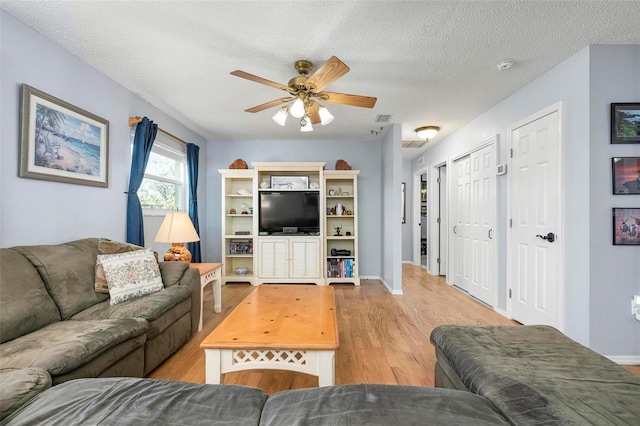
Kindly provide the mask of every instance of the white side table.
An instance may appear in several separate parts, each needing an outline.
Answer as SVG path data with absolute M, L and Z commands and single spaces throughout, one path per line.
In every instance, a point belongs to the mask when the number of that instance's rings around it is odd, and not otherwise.
M 201 287 L 201 299 L 202 305 L 200 313 L 200 317 L 198 331 L 201 331 L 203 326 L 203 315 L 204 305 L 203 290 L 207 284 L 212 283 L 212 286 L 214 298 L 214 312 L 219 313 L 221 312 L 221 271 L 222 263 L 190 263 L 190 266 L 198 269 L 200 273 Z

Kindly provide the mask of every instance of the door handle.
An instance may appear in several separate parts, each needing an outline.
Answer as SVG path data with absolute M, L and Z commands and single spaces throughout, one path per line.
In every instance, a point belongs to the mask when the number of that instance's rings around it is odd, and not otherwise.
M 546 240 L 551 243 L 553 243 L 555 240 L 555 234 L 550 232 L 545 236 L 540 235 L 536 235 L 536 237 Z
M 454 225 L 453 229 L 453 233 L 457 235 L 456 228 L 457 230 L 457 225 Z
M 489 239 L 493 239 L 492 234 L 492 229 L 489 229 L 488 233 L 488 237 Z

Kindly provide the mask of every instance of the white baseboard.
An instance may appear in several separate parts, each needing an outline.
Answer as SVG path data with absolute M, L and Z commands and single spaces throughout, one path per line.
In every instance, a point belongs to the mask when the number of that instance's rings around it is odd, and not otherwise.
M 503 309 L 495 307 L 496 308 L 493 308 L 495 312 L 501 315 L 506 318 L 509 318 L 506 311 Z
M 605 357 L 618 364 L 629 365 L 640 365 L 640 355 L 618 356 L 606 356 L 605 354 Z
M 381 277 L 376 278 L 379 279 L 392 295 L 403 295 L 403 291 L 401 290 L 393 290 L 389 284 Z

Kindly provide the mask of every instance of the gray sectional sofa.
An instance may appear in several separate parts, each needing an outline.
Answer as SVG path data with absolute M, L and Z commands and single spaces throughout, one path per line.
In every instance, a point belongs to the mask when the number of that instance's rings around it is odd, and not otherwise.
M 80 378 L 124 376 L 142 377 L 151 371 L 185 343 L 197 329 L 201 307 L 199 272 L 183 262 L 161 262 L 159 266 L 164 287 L 161 291 L 111 306 L 109 296 L 95 291 L 95 268 L 99 242 L 98 238 L 89 238 L 56 245 L 25 246 L 0 249 L 0 369 L 40 368 L 50 374 L 53 385 Z
M 554 328 L 546 326 L 470 326 L 444 325 L 434 329 L 431 335 L 431 341 L 436 350 L 435 383 L 437 387 L 450 388 L 477 394 L 490 401 L 506 420 L 515 425 L 640 425 L 640 378 L 606 358 L 572 340 Z

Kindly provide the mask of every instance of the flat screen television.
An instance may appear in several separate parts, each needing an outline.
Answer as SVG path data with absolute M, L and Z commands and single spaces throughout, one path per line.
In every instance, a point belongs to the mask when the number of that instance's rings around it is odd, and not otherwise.
M 320 224 L 319 196 L 319 192 L 307 191 L 261 191 L 259 199 L 259 232 L 267 232 L 270 234 L 291 231 L 294 227 L 298 233 L 318 233 Z

